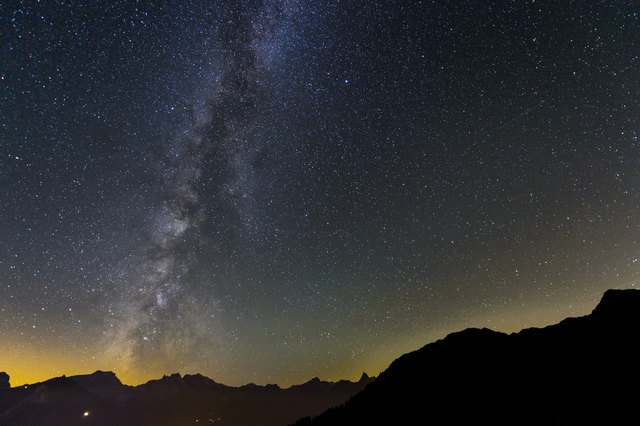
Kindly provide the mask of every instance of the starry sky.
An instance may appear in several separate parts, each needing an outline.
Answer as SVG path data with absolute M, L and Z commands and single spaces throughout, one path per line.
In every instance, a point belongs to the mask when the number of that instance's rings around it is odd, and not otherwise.
M 300 383 L 314 376 L 332 380 L 378 374 L 397 356 L 471 325 L 510 332 L 590 312 L 605 289 L 634 287 L 640 278 L 640 4 L 626 1 L 428 1 L 399 2 L 378 0 L 142 1 L 9 0 L 0 6 L 0 369 L 10 373 L 13 385 L 99 369 L 115 371 L 124 383 L 135 384 L 173 372 L 201 373 L 226 384 Z

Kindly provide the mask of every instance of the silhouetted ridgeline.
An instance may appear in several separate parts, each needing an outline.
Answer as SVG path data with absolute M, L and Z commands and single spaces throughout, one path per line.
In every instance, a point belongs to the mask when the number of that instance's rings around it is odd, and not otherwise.
M 485 329 L 469 329 L 456 333 L 399 358 L 374 381 L 365 375 L 356 383 L 345 381 L 330 383 L 314 379 L 302 385 L 282 389 L 275 385 L 228 387 L 201 375 L 172 375 L 134 387 L 124 386 L 112 372 L 99 372 L 88 375 L 56 378 L 41 383 L 10 389 L 8 376 L 0 372 L 0 426 L 26 425 L 168 425 L 199 424 L 283 426 L 305 416 L 312 416 L 348 400 L 346 404 L 329 410 L 316 417 L 300 420 L 296 426 L 445 424 L 450 425 L 484 424 L 513 425 L 640 425 L 640 290 L 608 290 L 592 313 L 584 317 L 567 319 L 558 324 L 541 329 L 529 329 L 509 335 Z
M 578 318 L 568 318 L 558 324 L 540 329 L 528 329 L 509 335 L 485 329 L 469 329 L 456 333 L 399 358 L 372 383 L 342 406 L 332 409 L 313 419 L 305 418 L 295 426 L 356 425 L 468 425 L 472 424 L 507 425 L 640 425 L 640 290 L 608 290 L 592 314 Z
M 9 388 L 9 376 L 0 372 L 0 426 L 35 425 L 57 426 L 90 425 L 160 425 L 173 426 L 191 424 L 246 425 L 285 426 L 304 416 L 316 415 L 330 407 L 344 403 L 347 399 L 365 387 L 372 380 L 364 373 L 359 382 L 342 381 L 335 383 L 321 381 L 315 378 L 304 384 L 282 389 L 276 385 L 259 386 L 252 384 L 239 387 L 225 386 L 201 375 L 171 375 L 134 387 L 123 385 L 114 373 L 98 371 L 94 374 L 55 378 L 41 383 L 13 388 Z

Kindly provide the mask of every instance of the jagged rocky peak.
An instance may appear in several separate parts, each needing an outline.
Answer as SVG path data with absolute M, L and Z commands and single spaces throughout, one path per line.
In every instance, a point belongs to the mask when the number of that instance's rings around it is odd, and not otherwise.
M 371 378 L 365 373 L 367 372 L 363 372 L 359 380 L 359 382 L 367 382 L 371 380 Z
M 170 375 L 165 375 L 158 381 L 162 383 L 175 384 L 183 384 L 183 380 L 181 375 L 179 374 L 181 373 L 174 373 Z

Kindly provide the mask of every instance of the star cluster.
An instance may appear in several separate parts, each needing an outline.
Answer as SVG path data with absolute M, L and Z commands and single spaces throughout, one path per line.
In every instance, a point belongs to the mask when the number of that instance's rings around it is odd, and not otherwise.
M 588 312 L 606 288 L 635 286 L 640 274 L 640 126 L 640 72 L 639 13 L 630 2 L 491 1 L 432 2 L 267 0 L 218 2 L 196 1 L 31 2 L 18 0 L 0 5 L 0 327 L 2 367 L 18 382 L 41 380 L 54 375 L 113 369 L 126 383 L 136 383 L 171 372 L 201 373 L 228 384 L 277 382 L 286 385 L 316 376 L 329 379 L 358 378 L 363 370 L 376 375 L 397 356 L 461 328 L 486 326 L 509 332 Z

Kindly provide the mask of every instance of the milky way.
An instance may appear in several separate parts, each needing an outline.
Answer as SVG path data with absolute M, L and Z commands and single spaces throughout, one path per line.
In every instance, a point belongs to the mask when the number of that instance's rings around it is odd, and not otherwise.
M 257 181 L 254 164 L 263 151 L 266 142 L 260 132 L 266 124 L 263 110 L 269 101 L 270 66 L 277 58 L 283 32 L 292 11 L 286 2 L 265 3 L 254 15 L 237 16 L 222 25 L 219 32 L 231 32 L 223 37 L 230 41 L 217 46 L 210 53 L 216 67 L 209 71 L 211 80 L 194 97 L 191 114 L 164 143 L 167 148 L 158 164 L 162 198 L 150 212 L 152 224 L 148 246 L 143 247 L 138 260 L 120 278 L 123 296 L 105 342 L 108 357 L 120 360 L 118 367 L 124 370 L 144 369 L 151 359 L 163 359 L 168 369 L 174 364 L 185 368 L 190 365 L 184 361 L 195 351 L 196 343 L 207 342 L 214 349 L 219 326 L 216 316 L 215 274 L 205 278 L 205 285 L 211 288 L 206 297 L 194 297 L 185 278 L 200 268 L 193 260 L 202 246 L 207 247 L 207 257 L 217 257 L 216 236 L 204 236 L 201 227 L 211 220 L 202 202 L 200 192 L 211 191 L 207 196 L 219 203 L 216 207 L 238 217 L 231 234 L 255 233 L 259 224 L 256 216 L 260 214 L 255 197 Z M 218 151 L 222 157 L 215 164 L 215 173 L 207 173 L 203 161 L 213 151 Z M 204 174 L 209 183 L 203 188 L 197 186 Z M 208 223 L 214 229 L 217 223 Z
M 364 371 L 375 375 L 397 356 L 466 326 L 489 327 L 505 331 L 548 324 L 567 316 L 588 313 L 606 288 L 636 286 L 639 274 L 640 104 L 639 12 L 628 3 L 478 2 L 337 2 L 259 1 L 193 2 L 117 1 L 101 4 L 11 2 L 0 6 L 0 188 L 0 359 L 15 384 L 66 374 L 112 369 L 128 384 L 175 372 L 201 373 L 228 384 L 276 382 L 285 385 L 317 376 L 327 379 L 356 378 Z

